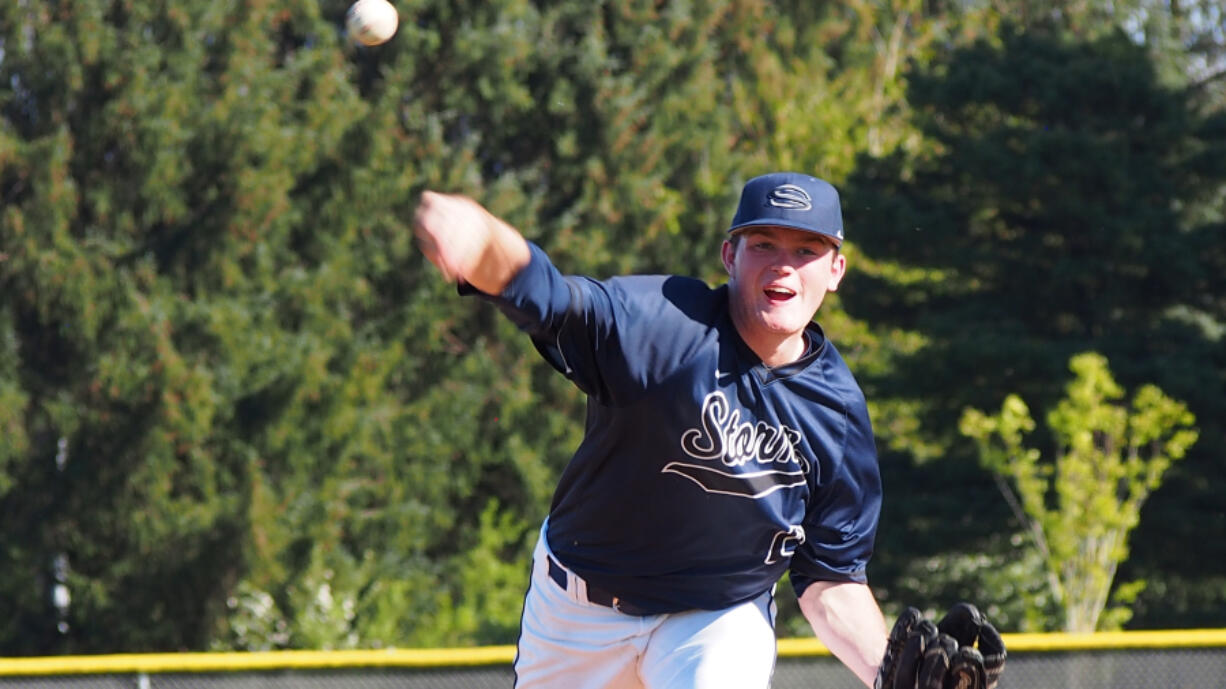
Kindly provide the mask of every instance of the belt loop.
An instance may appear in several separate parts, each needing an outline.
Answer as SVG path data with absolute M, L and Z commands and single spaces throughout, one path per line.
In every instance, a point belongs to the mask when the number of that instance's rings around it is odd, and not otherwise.
M 571 578 L 571 582 L 573 582 L 573 587 L 576 600 L 585 604 L 591 604 L 588 592 L 587 581 L 576 574 L 572 573 Z
M 549 579 L 566 593 L 567 597 L 576 602 L 585 603 L 586 599 L 580 594 L 579 587 L 580 579 L 557 561 L 552 555 L 546 551 L 545 555 L 547 575 Z

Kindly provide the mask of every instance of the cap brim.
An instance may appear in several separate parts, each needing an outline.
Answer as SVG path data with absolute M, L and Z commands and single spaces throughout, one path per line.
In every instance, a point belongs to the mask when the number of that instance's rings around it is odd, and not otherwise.
M 763 218 L 735 225 L 729 228 L 728 234 L 731 235 L 746 229 L 766 227 L 776 227 L 803 231 L 829 238 L 841 246 L 843 239 L 838 234 L 817 229 L 809 225 L 778 218 Z

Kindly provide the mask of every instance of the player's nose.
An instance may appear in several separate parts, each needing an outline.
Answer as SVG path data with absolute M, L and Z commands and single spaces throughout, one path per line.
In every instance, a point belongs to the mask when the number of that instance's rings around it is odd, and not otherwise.
M 779 275 L 786 275 L 795 272 L 796 266 L 793 261 L 784 252 L 780 252 L 772 261 L 768 268 L 770 272 Z

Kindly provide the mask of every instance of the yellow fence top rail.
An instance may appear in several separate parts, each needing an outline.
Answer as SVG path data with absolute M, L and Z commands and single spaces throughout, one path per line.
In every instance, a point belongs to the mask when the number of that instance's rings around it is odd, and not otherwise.
M 67 656 L 0 659 L 0 676 L 58 675 L 65 674 L 184 673 L 328 669 L 385 667 L 423 668 L 510 664 L 514 657 L 515 648 L 510 645 L 471 648 L 304 651 L 228 652 L 201 652 Z
M 188 673 L 370 668 L 374 667 L 431 668 L 491 665 L 508 665 L 514 660 L 514 646 L 489 646 L 471 648 L 237 652 L 203 652 L 95 655 L 13 658 L 0 658 L 0 676 L 25 676 L 156 673 Z M 1103 632 L 1088 634 L 1049 633 L 1037 634 L 1004 634 L 1004 641 L 1010 653 L 1128 649 L 1195 648 L 1226 647 L 1226 629 L 1198 629 L 1190 630 Z M 778 640 L 779 655 L 784 658 L 829 655 L 829 650 L 814 638 L 793 638 Z
M 1008 653 L 1027 652 L 1051 652 L 1093 650 L 1226 647 L 1226 629 L 1194 629 L 1184 630 L 1102 632 L 1081 634 L 1065 633 L 1046 633 L 1002 634 Z M 830 653 L 815 639 L 805 638 L 779 640 L 778 645 L 780 657 L 797 656 L 824 655 Z

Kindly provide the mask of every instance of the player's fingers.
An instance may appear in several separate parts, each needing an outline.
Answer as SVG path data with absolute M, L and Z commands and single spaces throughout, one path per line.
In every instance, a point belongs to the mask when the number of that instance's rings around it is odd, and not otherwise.
M 451 271 L 440 253 L 438 246 L 433 237 L 423 233 L 415 235 L 417 245 L 419 249 L 428 261 L 436 267 L 443 275 L 445 279 L 452 280 L 454 279 Z
M 465 198 L 429 191 L 424 191 L 413 217 L 413 232 L 419 248 L 427 259 L 436 266 L 446 279 L 454 282 L 463 275 L 463 265 L 471 252 L 467 246 L 473 242 L 473 237 L 481 228 L 478 221 L 474 220 L 470 203 Z

